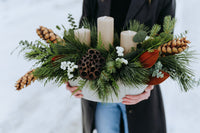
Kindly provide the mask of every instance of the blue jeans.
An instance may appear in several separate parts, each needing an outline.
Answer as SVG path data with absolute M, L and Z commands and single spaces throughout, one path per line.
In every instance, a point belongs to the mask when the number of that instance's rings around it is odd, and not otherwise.
M 126 111 L 126 106 L 124 104 L 120 103 L 97 103 L 97 105 L 95 117 L 95 124 L 97 132 L 98 133 L 120 133 L 120 126 L 121 114 L 122 114 L 124 125 L 125 133 L 128 133 L 128 125 Z

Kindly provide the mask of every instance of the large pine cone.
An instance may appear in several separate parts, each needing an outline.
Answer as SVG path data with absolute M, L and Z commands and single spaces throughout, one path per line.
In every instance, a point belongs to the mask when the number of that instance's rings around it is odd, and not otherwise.
M 15 86 L 17 90 L 21 90 L 22 89 L 26 86 L 26 87 L 30 85 L 32 81 L 33 83 L 36 79 L 36 76 L 35 78 L 33 74 L 34 70 L 35 69 L 32 70 L 28 72 L 22 77 L 18 80 Z
M 52 30 L 42 26 L 39 26 L 41 27 L 36 30 L 36 31 L 39 37 L 47 42 L 47 43 L 52 42 L 55 44 L 58 43 L 56 42 L 61 40 L 61 38 L 57 35 L 52 31 Z
M 100 55 L 102 54 L 98 51 L 94 49 L 89 49 L 86 55 L 84 55 L 78 63 L 78 65 L 80 76 L 84 79 L 93 80 L 97 79 L 100 75 L 102 70 L 102 68 L 105 64 L 105 58 Z
M 162 45 L 158 47 L 159 52 L 162 52 L 162 56 L 171 55 L 177 54 L 182 52 L 190 46 L 187 45 L 191 42 L 188 40 L 187 41 L 185 37 L 183 38 L 174 40 Z

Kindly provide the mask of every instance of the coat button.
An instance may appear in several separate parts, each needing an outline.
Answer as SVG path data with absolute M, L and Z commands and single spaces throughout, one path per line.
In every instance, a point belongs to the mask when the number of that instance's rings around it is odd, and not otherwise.
M 131 114 L 133 113 L 133 110 L 129 110 L 128 113 Z

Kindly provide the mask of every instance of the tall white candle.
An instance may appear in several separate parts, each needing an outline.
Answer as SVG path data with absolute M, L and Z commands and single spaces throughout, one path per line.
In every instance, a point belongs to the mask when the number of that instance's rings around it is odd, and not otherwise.
M 74 34 L 76 39 L 77 39 L 82 43 L 86 44 L 86 45 L 90 46 L 91 40 L 91 34 L 89 29 L 81 28 L 80 29 L 74 30 Z
M 109 44 L 113 45 L 114 35 L 114 18 L 106 16 L 102 16 L 104 17 L 99 17 L 97 21 L 98 33 L 98 38 L 99 40 L 99 35 L 101 35 L 101 39 L 103 44 L 106 49 L 110 48 L 109 47 Z
M 126 54 L 130 52 L 132 48 L 132 47 L 137 48 L 137 43 L 133 41 L 133 37 L 137 34 L 137 32 L 128 30 L 129 31 L 125 31 L 121 32 L 120 39 L 120 46 L 124 48 L 124 54 Z

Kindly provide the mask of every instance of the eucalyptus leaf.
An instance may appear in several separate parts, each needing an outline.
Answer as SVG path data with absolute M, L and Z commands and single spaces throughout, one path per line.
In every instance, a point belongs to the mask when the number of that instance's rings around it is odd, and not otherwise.
M 137 33 L 133 38 L 134 43 L 135 42 L 138 42 L 139 43 L 144 41 L 147 35 L 147 32 L 145 31 L 141 31 L 137 32 Z

